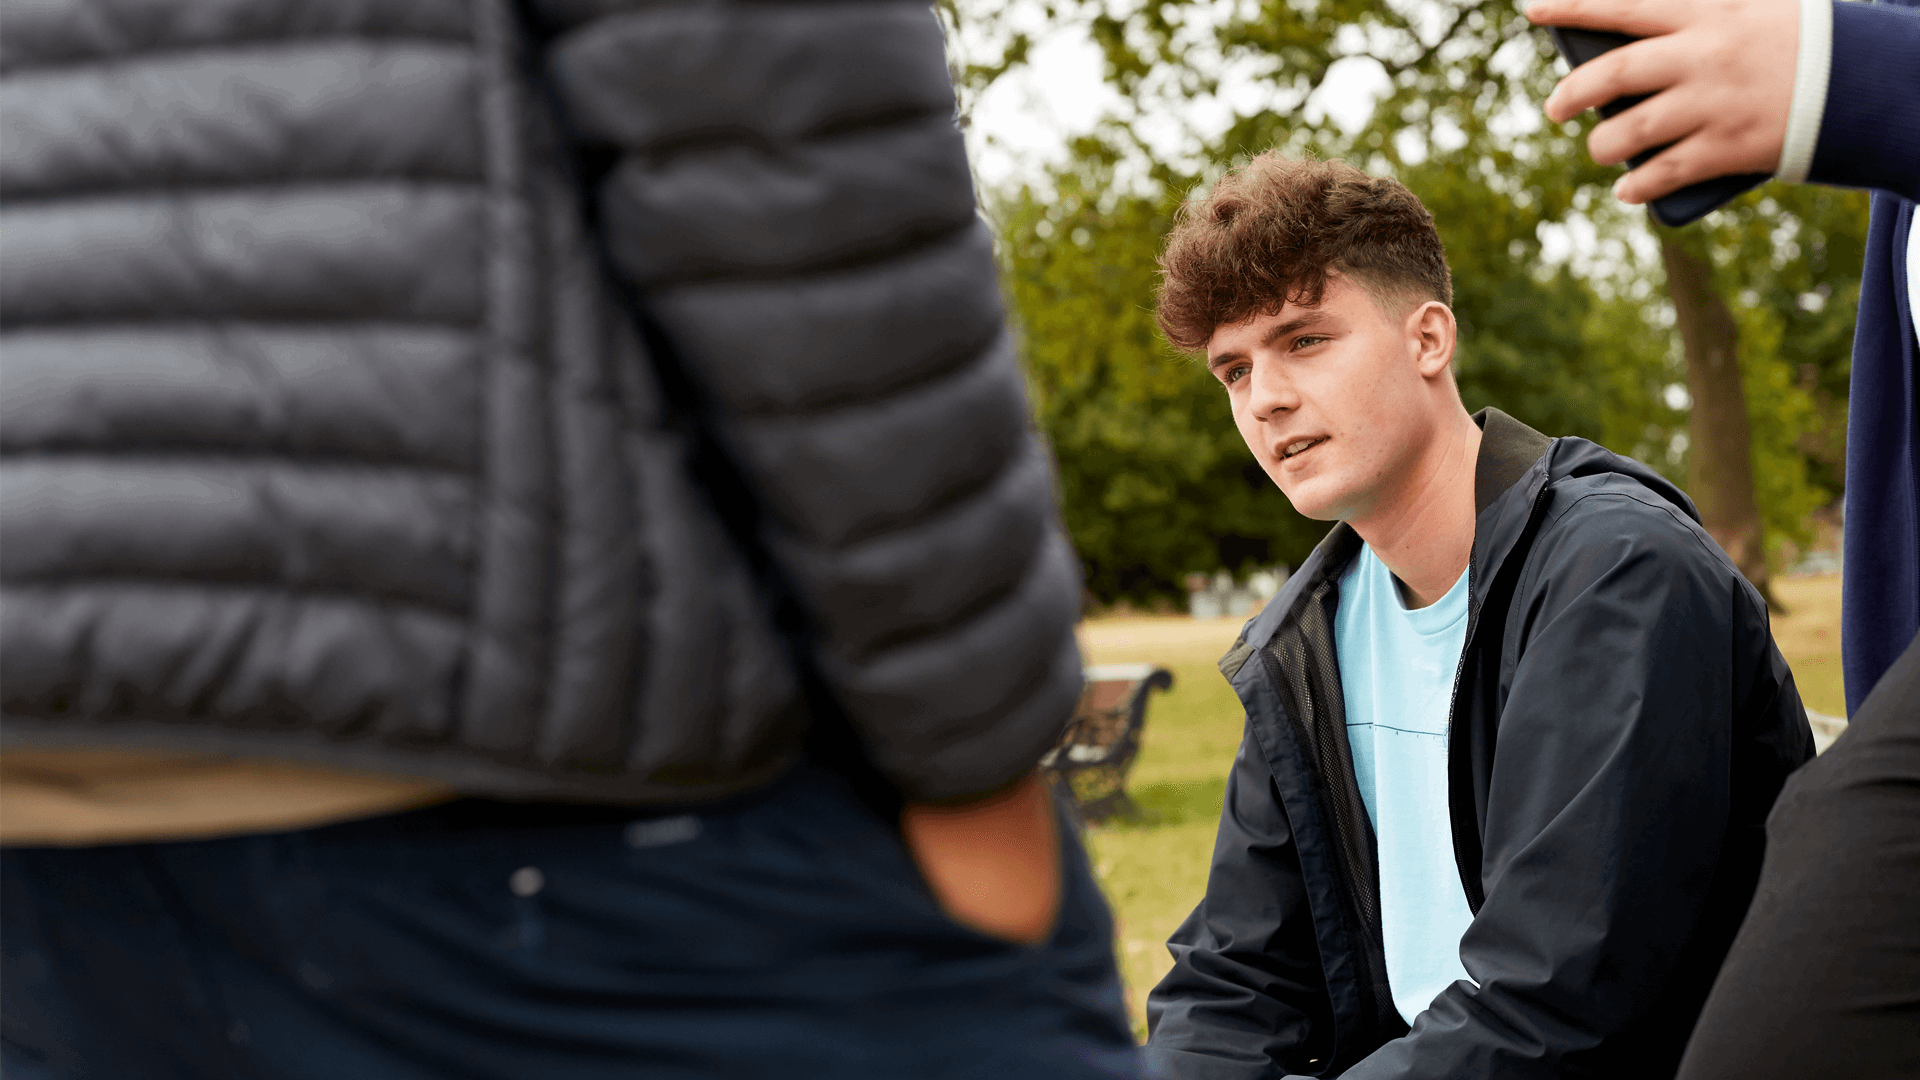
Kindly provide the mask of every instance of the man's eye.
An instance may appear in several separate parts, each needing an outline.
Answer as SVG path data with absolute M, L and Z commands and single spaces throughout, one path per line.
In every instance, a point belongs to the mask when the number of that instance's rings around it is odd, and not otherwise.
M 1325 336 L 1303 335 L 1302 337 L 1295 339 L 1294 346 L 1297 349 L 1310 347 L 1324 342 L 1328 340 Z
M 1224 383 L 1230 385 L 1236 382 L 1248 372 L 1248 368 L 1244 365 L 1236 365 L 1223 370 L 1221 377 Z

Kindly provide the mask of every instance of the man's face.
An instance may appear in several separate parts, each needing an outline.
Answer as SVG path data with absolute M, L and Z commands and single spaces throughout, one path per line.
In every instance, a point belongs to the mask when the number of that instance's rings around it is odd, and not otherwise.
M 1410 304 L 1403 318 L 1387 315 L 1366 291 L 1343 276 L 1331 275 L 1320 304 L 1309 308 L 1288 304 L 1277 312 L 1216 329 L 1207 345 L 1208 367 L 1227 389 L 1236 425 L 1260 465 L 1304 516 L 1321 520 L 1361 520 L 1382 511 L 1440 426 L 1429 368 L 1442 379 L 1451 353 L 1451 318 L 1446 319 L 1445 355 L 1436 366 L 1429 308 L 1446 309 L 1440 304 Z

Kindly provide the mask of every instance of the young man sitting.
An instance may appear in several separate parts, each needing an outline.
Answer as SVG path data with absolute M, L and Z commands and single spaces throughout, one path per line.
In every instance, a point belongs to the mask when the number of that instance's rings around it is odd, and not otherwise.
M 1466 413 L 1450 370 L 1457 341 L 1449 272 L 1431 216 L 1404 186 L 1339 163 L 1291 160 L 1269 153 L 1227 177 L 1181 218 L 1164 253 L 1159 323 L 1175 345 L 1203 353 L 1254 456 L 1301 514 L 1339 523 L 1220 663 L 1246 707 L 1246 733 L 1232 769 L 1205 898 L 1168 943 L 1176 964 L 1149 998 L 1150 1061 L 1169 1077 L 1467 1078 L 1669 1076 L 1751 897 L 1763 848 L 1763 822 L 1786 775 L 1814 752 L 1790 672 L 1772 642 L 1764 603 L 1704 531 L 1687 496 L 1650 469 L 1579 438 L 1549 439 L 1495 409 Z

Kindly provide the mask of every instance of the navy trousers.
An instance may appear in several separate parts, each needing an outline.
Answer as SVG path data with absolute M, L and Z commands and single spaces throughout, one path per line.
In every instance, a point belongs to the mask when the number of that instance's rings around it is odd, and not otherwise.
M 1799 1080 L 1832 1077 L 1850 1080 L 1912 1080 L 1920 1075 L 1920 636 L 1916 636 L 1851 716 L 1848 728 L 1827 752 L 1790 776 L 1767 821 L 1767 852 L 1754 900 L 1702 1012 L 1678 1072 L 1680 1080 Z
M 622 810 L 466 800 L 420 811 L 301 831 L 204 841 L 3 851 L 0 879 L 0 1075 L 9 1080 L 56 1077 L 365 1080 L 726 1077 L 1103 1078 L 1134 1076 L 1137 1065 L 1112 952 L 1110 915 L 1069 832 L 1064 910 L 1054 935 L 1039 947 L 1011 946 L 945 919 L 904 852 L 897 831 L 826 770 L 805 765 L 765 794 L 717 810 L 645 816 Z

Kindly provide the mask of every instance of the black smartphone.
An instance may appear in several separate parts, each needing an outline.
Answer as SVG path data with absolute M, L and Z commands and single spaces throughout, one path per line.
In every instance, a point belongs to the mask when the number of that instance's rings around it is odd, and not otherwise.
M 1697 183 L 1651 201 L 1650 208 L 1656 219 L 1668 227 L 1678 227 L 1695 221 L 1740 194 L 1769 179 L 1768 174 L 1739 174 L 1719 177 Z M 1611 50 L 1639 39 L 1619 33 L 1557 27 L 1548 27 L 1549 32 L 1557 48 L 1570 67 L 1576 67 Z M 1648 95 L 1622 97 L 1597 108 L 1602 117 L 1611 117 L 1645 100 Z M 1639 166 L 1666 148 L 1662 146 L 1647 150 L 1629 159 L 1629 168 Z

